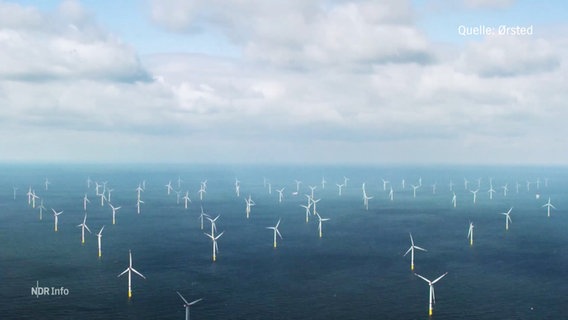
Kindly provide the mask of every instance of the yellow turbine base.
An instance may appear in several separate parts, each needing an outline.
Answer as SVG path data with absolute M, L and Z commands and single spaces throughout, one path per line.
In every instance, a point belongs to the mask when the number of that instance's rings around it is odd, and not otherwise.
M 100 251 L 99 250 L 98 257 L 100 258 L 102 255 Z
M 214 255 L 212 260 L 215 262 L 216 261 L 216 257 Z
M 130 289 L 128 292 L 128 298 L 131 298 L 132 297 L 132 293 Z
M 414 264 L 411 264 L 411 269 L 413 272 L 414 268 Z
M 432 316 L 433 312 L 433 310 L 431 309 L 429 309 L 429 316 Z

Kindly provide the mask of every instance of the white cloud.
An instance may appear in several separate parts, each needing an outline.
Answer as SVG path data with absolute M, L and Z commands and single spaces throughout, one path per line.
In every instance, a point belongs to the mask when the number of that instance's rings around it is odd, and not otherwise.
M 527 149 L 545 148 L 558 150 L 563 141 L 550 138 L 568 135 L 563 121 L 568 115 L 564 105 L 568 95 L 563 86 L 566 81 L 566 54 L 562 32 L 526 38 L 489 38 L 462 46 L 438 46 L 421 33 L 414 24 L 415 18 L 408 2 L 299 1 L 279 2 L 274 6 L 262 1 L 214 2 L 151 2 L 155 20 L 171 29 L 186 32 L 208 31 L 223 32 L 242 49 L 243 57 L 230 59 L 185 53 L 167 53 L 137 58 L 136 51 L 97 24 L 94 16 L 74 2 L 66 2 L 56 13 L 46 14 L 31 8 L 1 3 L 0 15 L 19 17 L 0 21 L 0 106 L 0 134 L 18 138 L 0 140 L 0 150 L 10 150 L 11 159 L 32 158 L 34 153 L 25 147 L 42 140 L 40 159 L 97 159 L 161 161 L 247 161 L 444 162 L 507 162 L 522 158 L 528 162 L 561 161 L 527 153 Z M 180 15 L 167 20 L 174 11 Z

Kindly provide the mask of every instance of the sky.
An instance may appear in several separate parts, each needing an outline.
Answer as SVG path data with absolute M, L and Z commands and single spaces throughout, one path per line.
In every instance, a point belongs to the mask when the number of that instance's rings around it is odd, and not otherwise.
M 0 162 L 103 163 L 247 163 L 422 165 L 566 165 L 568 157 L 567 59 L 568 55 L 568 4 L 563 1 L 479 0 L 387 0 L 383 1 L 313 0 L 238 0 L 10 1 L 0 1 Z

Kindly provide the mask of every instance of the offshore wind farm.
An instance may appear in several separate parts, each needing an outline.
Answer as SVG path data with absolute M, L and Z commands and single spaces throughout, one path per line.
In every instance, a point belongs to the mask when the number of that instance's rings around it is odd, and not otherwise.
M 0 319 L 364 319 L 565 319 L 568 267 L 568 150 L 567 146 L 568 1 L 493 0 L 422 1 L 416 0 L 211 1 L 203 0 L 90 1 L 82 0 L 0 0 L 0 297 Z
M 5 288 L 0 295 L 0 307 L 8 318 L 25 318 L 41 312 L 44 318 L 76 317 L 87 318 L 184 318 L 184 312 L 176 292 L 183 292 L 188 301 L 204 300 L 192 307 L 192 318 L 279 319 L 371 318 L 378 313 L 394 319 L 426 319 L 431 308 L 436 319 L 559 318 L 565 313 L 561 303 L 568 289 L 563 279 L 567 276 L 568 251 L 561 249 L 568 239 L 565 229 L 568 225 L 566 193 L 568 189 L 568 170 L 564 168 L 446 167 L 277 166 L 248 166 L 194 165 L 190 166 L 38 165 L 3 165 L 0 176 L 0 240 L 4 245 L 0 254 Z M 473 204 L 470 189 L 455 184 L 451 191 L 447 184 L 464 178 L 483 178 L 474 187 L 485 191 L 491 188 L 487 176 L 502 184 L 528 180 L 536 182 L 529 190 L 522 188 L 507 195 L 480 193 Z M 24 193 L 13 195 L 14 185 L 20 190 L 34 189 L 46 206 L 65 212 L 58 224 L 58 232 L 53 232 L 53 217 L 40 219 Z M 99 194 L 113 188 L 113 201 L 121 204 L 120 221 L 113 225 L 113 206 L 92 202 L 84 209 L 85 192 L 90 198 L 96 196 L 96 185 L 87 186 L 88 177 L 100 185 Z M 164 184 L 179 175 L 184 181 L 172 190 L 186 190 L 194 199 L 187 208 Z M 37 283 L 49 287 L 66 287 L 68 296 L 33 296 L 30 291 Z M 436 284 L 436 295 L 430 307 L 422 277 L 428 278 L 447 273 L 444 279 Z M 323 175 L 328 182 L 344 182 L 344 176 L 349 176 L 349 183 L 338 196 L 337 187 L 309 188 L 322 180 Z M 440 183 L 437 192 L 416 192 L 408 185 L 402 189 L 402 178 L 413 185 Z M 513 206 L 515 225 L 507 230 L 503 227 L 503 215 L 497 214 Z M 361 183 L 375 195 L 373 205 L 367 208 L 361 200 Z M 145 203 L 144 211 L 137 213 L 137 188 L 144 179 L 146 187 L 142 193 Z M 380 178 L 387 176 L 397 196 L 393 201 Z M 289 191 L 285 193 L 270 193 L 264 179 Z M 82 233 L 85 243 L 79 243 L 77 226 L 87 229 L 87 223 L 96 233 Z M 247 218 L 245 211 L 249 197 L 254 198 L 255 212 Z M 422 250 L 409 271 L 411 249 Z M 50 178 L 49 190 L 38 188 L 46 175 Z M 475 221 L 476 242 L 470 242 L 471 221 Z M 556 213 L 547 217 L 547 204 L 553 202 Z M 127 296 L 124 275 L 133 277 Z M 241 195 L 235 194 L 235 178 L 240 181 Z M 294 178 L 306 181 L 296 190 Z M 455 208 L 451 201 L 454 194 L 460 200 Z M 200 202 L 199 195 L 205 188 L 207 196 Z M 536 183 L 546 176 L 548 185 Z M 325 230 L 323 237 L 319 234 L 322 222 Z M 316 213 L 311 200 L 318 200 Z M 276 238 L 285 235 L 276 248 Z M 103 229 L 102 256 L 100 238 Z

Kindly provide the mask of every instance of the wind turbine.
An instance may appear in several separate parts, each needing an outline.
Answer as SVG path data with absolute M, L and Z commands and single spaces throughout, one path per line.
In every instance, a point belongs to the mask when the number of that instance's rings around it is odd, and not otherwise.
M 322 177 L 321 183 L 322 189 L 322 190 L 325 189 L 325 185 L 327 182 L 323 176 Z
M 217 240 L 223 235 L 224 231 L 215 237 L 212 235 L 205 233 L 208 237 L 212 239 L 212 259 L 214 263 L 216 260 L 216 255 L 218 251 L 218 249 Z
M 420 189 L 420 185 L 415 185 L 411 184 L 411 186 L 413 189 L 413 196 L 415 199 L 416 195 L 416 191 L 419 187 Z
M 102 227 L 97 235 L 98 241 L 98 257 L 100 258 L 102 255 L 101 245 L 102 235 L 103 230 L 105 226 L 103 224 L 103 227 Z
M 467 237 L 470 241 L 470 246 L 474 245 L 473 244 L 473 236 L 474 226 L 472 222 L 469 223 L 469 228 Z
M 52 208 L 52 210 L 54 214 L 54 229 L 56 233 L 58 230 L 58 216 L 63 213 L 63 211 L 59 212 L 56 212 L 55 209 Z
M 115 207 L 110 203 L 108 203 L 112 210 L 112 222 L 114 226 L 115 224 L 115 216 L 117 212 L 121 207 L 122 206 L 116 207 Z
M 467 190 L 468 190 L 468 186 L 469 182 L 465 177 L 464 180 L 464 189 Z
M 318 226 L 319 236 L 321 239 L 323 235 L 322 228 L 322 222 L 330 220 L 329 218 L 323 218 L 318 214 L 320 213 L 316 213 L 316 214 L 318 218 Z
M 174 191 L 176 194 L 176 204 L 179 204 L 180 200 L 181 190 L 174 190 Z
M 283 192 L 285 189 L 285 187 L 284 187 L 280 189 L 276 189 L 276 190 L 279 194 L 279 203 L 281 203 L 283 198 Z
M 433 310 L 433 305 L 435 302 L 435 296 L 434 287 L 433 285 L 441 279 L 446 275 L 447 275 L 447 272 L 442 275 L 433 281 L 431 281 L 424 277 L 420 275 L 415 273 L 415 275 L 427 282 L 428 282 L 429 286 L 429 316 L 432 316 Z
M 299 192 L 299 189 L 302 182 L 303 181 L 298 180 L 294 180 L 296 184 L 296 191 L 294 193 L 296 196 Z
M 40 197 L 35 194 L 35 190 L 33 190 L 32 193 L 32 208 L 35 208 L 36 199 L 40 199 L 38 198 Z
M 336 184 L 338 188 L 338 194 L 340 197 L 342 193 L 342 189 L 344 185 L 345 184 Z
M 90 201 L 87 196 L 87 193 L 85 193 L 83 200 L 83 207 L 85 212 L 87 209 L 87 203 L 90 203 Z
M 309 221 L 309 217 L 311 205 L 311 202 L 308 203 L 310 204 L 306 205 L 308 206 L 300 204 L 300 206 L 306 209 L 305 213 L 306 215 L 306 223 L 310 222 Z
M 117 276 L 118 277 L 122 276 L 123 274 L 128 273 L 128 298 L 132 298 L 131 281 L 131 276 L 132 272 L 133 272 L 143 278 L 145 279 L 147 278 L 132 267 L 132 257 L 131 250 L 129 250 L 129 267 Z
M 450 178 L 449 187 L 449 191 L 452 192 L 453 192 L 453 188 L 454 184 L 452 180 Z
M 347 187 L 347 183 L 350 179 L 348 177 L 344 176 L 344 181 L 343 186 L 346 187 Z
M 170 195 L 170 194 L 173 189 L 173 188 L 171 184 L 171 179 L 165 186 L 167 189 L 167 194 Z
M 383 190 L 386 191 L 387 184 L 391 183 L 390 182 L 390 181 L 383 179 L 381 179 L 383 183 Z
M 390 187 L 389 196 L 390 200 L 393 201 L 394 199 L 394 192 L 392 186 Z
M 106 200 L 105 192 L 101 193 L 99 195 L 101 198 L 101 207 L 104 206 L 104 200 Z
M 508 211 L 508 212 L 504 213 L 506 212 L 500 213 L 506 216 L 506 230 L 508 230 L 509 226 L 509 222 L 512 223 L 512 221 L 510 217 L 510 214 L 513 208 L 512 206 Z
M 313 199 L 314 195 L 314 192 L 317 188 L 317 186 L 309 186 L 309 187 L 311 191 L 311 196 Z
M 240 197 L 240 181 L 237 179 L 235 179 L 235 188 L 236 196 L 239 197 Z
M 137 213 L 140 214 L 140 208 L 141 208 L 140 204 L 142 204 L 145 202 L 140 199 L 137 199 Z
M 190 320 L 190 307 L 204 299 L 202 298 L 198 299 L 191 302 L 188 302 L 180 293 L 176 291 L 176 292 L 184 302 L 184 305 L 186 312 L 185 320 Z
M 508 196 L 507 195 L 508 189 L 508 184 L 506 184 L 500 188 L 504 189 L 503 190 L 504 197 Z
M 81 240 L 83 245 L 85 241 L 84 234 L 85 236 L 84 230 L 85 232 L 85 228 L 90 234 L 91 232 L 87 225 L 86 224 L 87 215 L 86 212 L 84 218 L 83 223 L 82 223 L 76 226 L 82 228 L 82 235 Z
M 493 196 L 493 195 L 496 191 L 494 190 L 492 185 L 490 185 L 490 189 L 488 191 L 490 200 L 492 200 Z
M 111 194 L 113 190 L 114 192 L 114 189 L 110 188 L 108 189 L 107 190 L 107 202 L 111 202 Z
M 406 256 L 410 251 L 411 255 L 411 270 L 414 270 L 414 250 L 416 249 L 427 252 L 427 250 L 417 246 L 415 246 L 411 233 L 409 233 L 410 235 L 411 245 L 410 247 L 403 256 Z
M 221 216 L 219 214 L 218 216 L 214 218 L 208 217 L 205 218 L 208 219 L 211 223 L 211 235 L 215 236 L 214 235 L 215 230 L 216 232 L 216 223 L 217 219 Z
M 189 191 L 186 191 L 184 198 L 183 196 L 184 204 L 184 208 L 187 209 L 188 207 L 188 202 L 191 202 L 191 199 L 189 197 Z
M 249 195 L 248 198 L 245 199 L 246 205 L 246 218 L 248 219 L 250 215 L 251 209 L 251 207 L 255 205 L 255 202 L 251 199 L 251 195 Z
M 19 187 L 13 187 L 13 200 L 16 200 L 16 195 L 18 188 Z
M 274 232 L 274 234 L 273 245 L 275 249 L 277 246 L 277 234 L 282 240 L 282 237 L 278 229 L 278 227 L 280 223 L 281 220 L 279 219 L 277 223 L 274 227 L 265 227 L 268 229 L 272 229 Z
M 201 230 L 203 230 L 203 218 L 209 218 L 210 216 L 205 213 L 204 214 L 203 208 L 201 205 L 201 213 L 199 217 L 197 218 L 201 220 Z
M 455 193 L 456 192 L 453 192 L 452 202 L 454 209 L 457 205 L 457 197 Z
M 364 195 L 364 205 L 366 210 L 368 211 L 368 203 L 370 199 L 373 199 L 373 196 L 367 196 L 365 193 Z
M 470 190 L 470 191 L 473 195 L 473 202 L 475 205 L 476 201 L 476 198 L 477 192 L 480 190 L 478 189 L 474 190 Z
M 200 201 L 203 201 L 203 194 L 206 193 L 206 189 L 203 184 L 202 184 L 198 192 L 200 197 Z
M 46 209 L 43 204 L 43 199 L 41 199 L 40 202 L 40 206 L 38 207 L 39 209 L 39 219 L 42 220 L 43 210 L 47 210 Z
M 431 185 L 432 187 L 432 193 L 435 194 L 436 194 L 436 189 L 437 183 L 435 183 Z
M 178 177 L 177 183 L 178 185 L 178 189 L 181 189 L 181 184 L 183 181 L 179 175 Z
M 48 186 L 52 183 L 48 180 L 47 176 L 45 179 L 45 189 L 46 191 L 48 190 Z
M 556 207 L 553 207 L 555 206 L 551 204 L 551 200 L 549 196 L 548 201 L 548 202 L 541 207 L 547 207 L 548 218 L 549 216 L 550 218 L 550 210 L 551 208 L 556 209 Z

